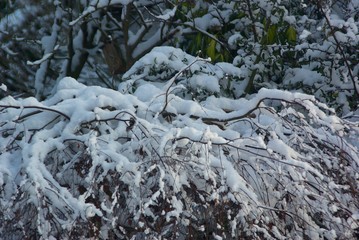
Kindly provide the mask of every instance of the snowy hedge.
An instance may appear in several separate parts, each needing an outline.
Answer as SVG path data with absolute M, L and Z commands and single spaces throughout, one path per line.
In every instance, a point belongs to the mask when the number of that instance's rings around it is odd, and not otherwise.
M 126 75 L 127 81 L 121 84 L 119 91 L 94 86 L 88 87 L 69 77 L 61 79 L 53 96 L 41 102 L 33 98 L 15 99 L 10 96 L 0 100 L 0 239 L 40 238 L 45 239 L 146 239 L 207 239 L 213 237 L 220 239 L 351 239 L 359 236 L 359 184 L 358 123 L 348 122 L 336 116 L 331 110 L 308 95 L 264 88 L 248 99 L 231 99 L 215 93 L 225 92 L 224 81 L 231 83 L 231 93 L 241 91 L 238 68 L 227 68 L 222 64 L 213 65 L 202 59 L 193 57 L 172 48 L 156 48 L 132 67 Z

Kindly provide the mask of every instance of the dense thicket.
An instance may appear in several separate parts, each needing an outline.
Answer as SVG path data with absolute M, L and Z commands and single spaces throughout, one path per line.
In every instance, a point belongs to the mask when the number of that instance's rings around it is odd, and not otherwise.
M 359 239 L 359 117 L 358 52 L 359 0 L 327 1 L 286 1 L 264 0 L 212 1 L 102 0 L 80 1 L 0 1 L 0 239 L 313 239 Z

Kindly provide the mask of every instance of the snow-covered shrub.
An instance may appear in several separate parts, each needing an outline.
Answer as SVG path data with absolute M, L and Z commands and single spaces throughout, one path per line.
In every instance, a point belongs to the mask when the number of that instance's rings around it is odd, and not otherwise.
M 358 29 L 359 25 L 357 14 L 359 7 L 358 1 L 334 1 L 331 8 L 320 3 L 316 6 L 306 6 L 304 9 L 308 14 L 304 17 L 296 16 L 297 20 L 295 24 L 298 32 L 298 40 L 294 50 L 299 64 L 293 68 L 286 69 L 285 76 L 283 80 L 283 87 L 288 89 L 294 89 L 315 95 L 321 101 L 326 103 L 336 109 L 338 114 L 344 115 L 358 108 L 359 100 L 358 77 L 359 64 L 358 59 L 359 35 Z M 317 14 L 309 14 L 312 10 L 316 10 Z
M 250 98 L 232 99 L 207 95 L 198 100 L 187 94 L 193 86 L 184 79 L 196 80 L 192 70 L 202 66 L 201 73 L 212 79 L 210 71 L 221 72 L 218 66 L 174 50 L 179 65 L 171 63 L 169 54 L 159 58 L 160 49 L 155 49 L 128 72 L 128 82 L 134 87 L 133 94 L 124 93 L 126 84 L 122 84 L 120 92 L 95 86 L 87 87 L 68 77 L 61 80 L 53 96 L 41 102 L 34 98 L 16 99 L 9 96 L 0 101 L 0 239 L 42 238 L 71 239 L 207 239 L 213 237 L 225 239 L 352 239 L 359 236 L 359 160 L 357 138 L 359 134 L 358 124 L 342 120 L 312 96 L 279 90 L 262 89 Z M 172 71 L 162 73 L 162 81 L 151 82 L 153 76 L 159 76 L 148 71 L 153 67 L 161 68 L 162 64 Z M 206 81 L 197 82 L 199 88 L 206 89 Z M 166 54 L 171 49 L 163 48 Z M 183 56 L 189 61 L 186 66 Z
M 210 57 L 214 60 L 231 62 L 242 70 L 242 78 L 246 80 L 246 85 L 244 93 L 255 93 L 262 87 L 302 92 L 314 95 L 323 102 L 336 109 L 338 115 L 344 115 L 358 108 L 359 98 L 358 76 L 359 72 L 358 52 L 359 44 L 359 27 L 358 16 L 359 4 L 358 0 L 344 1 L 304 1 L 296 0 L 286 1 L 267 0 L 239 1 L 197 1 L 193 4 L 183 4 L 177 14 L 186 13 L 186 27 L 182 30 L 184 35 L 179 38 L 181 48 L 193 54 L 201 54 L 205 57 Z
M 167 81 L 174 76 L 175 83 L 180 87 L 171 91 L 182 92 L 180 96 L 199 100 L 205 98 L 210 95 L 221 96 L 227 96 L 231 98 L 237 98 L 244 93 L 244 89 L 246 85 L 243 80 L 241 70 L 231 64 L 223 62 L 216 63 L 215 65 L 209 64 L 210 59 L 203 59 L 189 55 L 180 49 L 171 47 L 156 47 L 148 54 L 135 63 L 132 68 L 123 75 L 123 81 L 120 85 L 120 90 L 124 93 L 134 93 L 137 88 L 147 83 L 151 83 L 158 87 L 163 87 L 168 84 Z
M 166 45 L 176 46 L 191 54 L 235 65 L 241 69 L 242 86 L 240 91 L 230 92 L 231 88 L 223 87 L 227 95 L 235 98 L 257 92 L 261 87 L 294 91 L 298 91 L 316 96 L 319 100 L 336 109 L 337 113 L 342 116 L 356 111 L 359 103 L 359 64 L 358 60 L 359 36 L 358 0 L 333 1 L 273 0 L 239 0 L 235 1 L 221 0 L 212 1 L 202 0 L 191 1 L 161 0 L 112 1 L 106 0 L 78 1 L 52 1 L 18 0 L 0 2 L 0 80 L 8 86 L 9 94 L 24 94 L 42 99 L 51 94 L 55 84 L 65 76 L 70 76 L 87 85 L 97 85 L 115 88 L 122 79 L 122 75 L 155 46 Z M 6 96 L 0 91 L 0 97 Z

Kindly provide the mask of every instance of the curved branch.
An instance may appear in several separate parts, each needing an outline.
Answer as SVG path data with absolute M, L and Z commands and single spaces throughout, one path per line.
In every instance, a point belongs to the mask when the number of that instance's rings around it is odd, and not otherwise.
M 263 101 L 268 100 L 276 100 L 285 102 L 290 103 L 296 103 L 294 102 L 283 99 L 277 98 L 271 98 L 267 97 L 259 100 L 258 101 L 255 107 L 249 110 L 245 113 L 234 117 L 224 118 L 204 117 L 202 117 L 194 115 L 190 115 L 191 118 L 196 119 L 202 119 L 203 122 L 206 122 L 211 123 L 217 125 L 216 122 L 226 123 L 232 121 L 239 120 L 245 118 L 255 118 L 256 116 L 253 112 L 258 109 L 259 106 Z
M 185 71 L 188 69 L 194 64 L 199 61 L 209 62 L 211 60 L 207 59 L 204 59 L 197 57 L 196 56 L 195 60 L 190 63 L 190 64 L 183 68 L 178 72 L 170 79 L 168 84 L 167 85 L 165 101 L 165 104 L 163 108 L 160 112 L 160 114 L 167 113 L 166 111 L 166 107 L 167 107 L 169 101 L 168 100 L 169 93 L 170 89 L 174 83 L 177 78 Z
M 335 34 L 336 30 L 335 29 L 331 24 L 330 19 L 329 19 L 327 14 L 324 10 L 322 6 L 321 4 L 320 6 L 320 1 L 318 1 L 318 7 L 322 14 L 324 15 L 326 23 L 327 23 L 330 29 L 335 42 L 338 49 L 339 49 L 340 53 L 343 58 L 345 64 L 348 70 L 348 73 L 353 84 L 354 88 L 354 90 L 357 100 L 359 100 L 359 90 L 357 86 L 353 72 L 351 68 L 348 60 L 344 51 L 344 50 Z
M 37 106 L 22 106 L 4 105 L 0 105 L 0 108 L 8 108 L 23 109 L 21 108 L 28 109 L 40 109 L 40 110 L 53 112 L 63 116 L 64 117 L 68 120 L 70 120 L 70 117 L 67 115 L 57 110 L 49 108 Z M 18 118 L 20 119 L 17 120 L 21 119 L 26 118 L 26 117 L 40 113 L 42 111 L 35 111 Z
M 231 54 L 231 51 L 230 51 L 225 43 L 221 41 L 216 37 L 212 34 L 204 30 L 199 28 L 193 24 L 194 25 L 187 23 L 181 23 L 170 21 L 167 20 L 159 17 L 152 13 L 149 9 L 145 8 L 151 16 L 158 20 L 159 21 L 171 24 L 171 25 L 188 27 L 195 31 L 199 32 L 213 40 L 222 46 L 227 52 Z

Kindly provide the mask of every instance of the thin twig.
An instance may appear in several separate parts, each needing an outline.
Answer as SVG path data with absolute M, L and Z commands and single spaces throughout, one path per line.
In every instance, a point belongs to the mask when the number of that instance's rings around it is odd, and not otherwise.
M 170 89 L 174 83 L 177 78 L 185 71 L 188 69 L 194 64 L 199 61 L 210 62 L 210 60 L 209 59 L 205 59 L 197 57 L 196 56 L 195 60 L 185 67 L 183 68 L 172 77 L 169 81 L 168 86 L 166 90 L 165 104 L 163 108 L 160 113 L 161 114 L 165 112 L 167 106 L 169 101 L 168 100 L 169 93 Z
M 22 109 L 20 108 L 27 109 L 38 109 L 42 110 L 47 111 L 58 113 L 58 114 L 63 116 L 68 120 L 70 120 L 70 117 L 67 115 L 57 110 L 49 108 L 37 106 L 22 106 L 4 105 L 0 105 L 0 108 L 9 108 Z M 41 112 L 38 111 L 37 111 L 30 113 L 25 116 L 27 117 L 33 114 L 37 114 Z
M 327 14 L 324 10 L 322 6 L 321 4 L 320 6 L 320 1 L 318 1 L 318 7 L 321 12 L 325 17 L 325 19 L 332 33 L 332 35 L 335 41 L 336 45 L 339 50 L 341 55 L 342 55 L 344 62 L 348 70 L 348 73 L 350 77 L 354 87 L 354 91 L 357 98 L 359 101 L 359 91 L 356 84 L 354 75 L 351 68 L 348 60 L 345 53 L 343 48 L 340 43 L 335 34 L 336 30 L 335 29 L 331 24 L 330 19 L 329 19 Z

